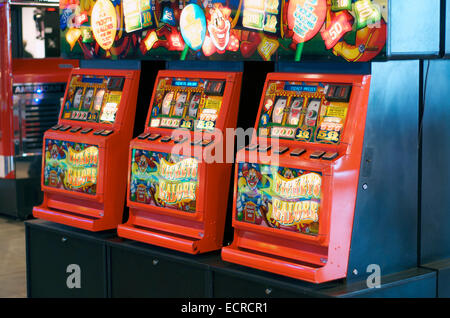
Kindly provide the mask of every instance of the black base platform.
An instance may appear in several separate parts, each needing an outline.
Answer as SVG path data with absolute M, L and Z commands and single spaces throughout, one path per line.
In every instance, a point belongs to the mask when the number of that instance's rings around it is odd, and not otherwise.
M 0 214 L 11 216 L 15 218 L 25 220 L 32 216 L 32 207 L 38 205 L 42 202 L 43 194 L 40 189 L 40 177 L 35 178 L 13 179 L 0 179 L 0 199 L 1 205 Z
M 317 285 L 225 262 L 220 259 L 220 251 L 199 255 L 190 255 L 133 241 L 117 238 L 115 231 L 94 233 L 40 220 L 26 221 L 27 269 L 28 297 L 106 297 L 117 298 L 129 297 L 140 298 L 144 297 L 161 298 L 224 298 L 231 297 L 242 298 L 355 297 L 437 297 L 437 271 L 431 268 L 416 268 L 386 276 L 382 276 L 380 288 L 369 288 L 365 281 L 348 283 L 344 280 Z
M 450 259 L 445 259 L 441 260 L 432 262 L 422 265 L 422 267 L 431 270 L 436 271 L 437 275 L 437 297 L 442 298 L 450 298 Z

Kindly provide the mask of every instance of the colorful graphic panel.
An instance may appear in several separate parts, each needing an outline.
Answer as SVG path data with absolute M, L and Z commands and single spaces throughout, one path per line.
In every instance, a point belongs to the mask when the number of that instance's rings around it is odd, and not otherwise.
M 192 213 L 196 211 L 196 203 L 198 184 L 198 163 L 195 158 L 137 149 L 132 149 L 132 162 L 130 182 L 129 199 L 134 202 L 142 203 L 162 207 L 167 207 L 183 211 Z
M 98 160 L 99 151 L 97 146 L 87 144 L 58 140 L 46 139 L 45 144 L 44 181 L 44 185 L 55 188 L 95 195 L 97 190 Z
M 258 128 L 258 136 L 287 139 L 301 141 L 334 144 L 339 144 L 344 130 L 348 109 L 352 86 L 348 84 L 316 83 L 277 81 L 270 81 L 268 85 L 264 98 L 264 104 L 259 121 Z
M 167 77 L 159 80 L 150 116 L 149 126 L 176 129 L 213 131 L 220 113 L 226 81 L 224 80 L 211 80 L 183 78 L 171 78 Z
M 377 57 L 382 60 L 386 58 L 386 24 L 388 20 L 388 0 L 206 0 L 202 1 L 132 0 L 60 0 L 61 51 L 65 57 L 90 59 L 94 58 L 117 59 L 210 60 L 234 60 L 297 61 L 301 59 L 318 59 L 357 62 L 369 61 Z
M 99 123 L 105 123 L 114 124 L 120 104 L 125 77 L 114 77 L 87 75 L 73 75 L 71 79 L 67 95 L 62 112 L 62 119 L 66 119 Z
M 236 204 L 235 220 L 250 223 L 266 227 L 291 231 L 311 235 L 317 235 L 319 229 L 322 183 L 322 174 L 319 172 L 258 164 L 239 163 L 238 180 L 238 192 Z

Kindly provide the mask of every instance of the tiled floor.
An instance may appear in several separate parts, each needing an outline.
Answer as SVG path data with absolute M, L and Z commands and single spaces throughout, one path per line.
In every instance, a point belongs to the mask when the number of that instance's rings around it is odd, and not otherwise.
M 18 221 L 4 216 L 0 216 L 0 298 L 19 298 L 26 297 L 26 264 L 25 241 L 25 229 L 23 221 Z

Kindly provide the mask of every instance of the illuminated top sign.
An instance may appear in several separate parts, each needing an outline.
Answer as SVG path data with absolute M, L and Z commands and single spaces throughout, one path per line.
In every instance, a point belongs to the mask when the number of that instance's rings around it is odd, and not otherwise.
M 327 9 L 326 0 L 290 0 L 288 8 L 288 26 L 294 33 L 293 40 L 297 43 L 302 43 L 307 41 L 314 37 L 319 31 L 325 20 Z
M 37 6 L 42 5 L 49 6 L 53 6 L 57 7 L 59 4 L 59 0 L 17 0 L 13 0 L 15 1 L 11 1 L 11 5 L 35 5 Z
M 198 86 L 198 82 L 196 81 L 189 81 L 177 80 L 173 80 L 172 82 L 172 86 L 190 87 L 196 87 Z
M 286 91 L 290 91 L 307 92 L 316 92 L 317 90 L 317 86 L 298 85 L 292 84 L 286 84 L 284 88 Z
M 231 60 L 298 61 L 305 58 L 314 60 L 369 61 L 376 57 L 385 58 L 388 14 L 387 0 L 279 0 L 199 1 L 113 0 L 60 0 L 60 11 L 61 50 L 64 57 L 82 59 L 116 59 L 201 60 Z
M 92 10 L 91 19 L 93 33 L 96 40 L 102 49 L 108 50 L 112 47 L 116 33 L 117 29 L 117 19 L 115 7 L 113 5 L 110 0 L 98 0 L 95 4 Z

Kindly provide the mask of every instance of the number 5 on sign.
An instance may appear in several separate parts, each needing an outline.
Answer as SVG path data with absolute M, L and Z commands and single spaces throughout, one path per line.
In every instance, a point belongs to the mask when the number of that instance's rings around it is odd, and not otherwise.
M 321 32 L 321 35 L 325 43 L 327 49 L 333 48 L 337 43 L 344 35 L 346 33 L 352 30 L 352 25 L 349 21 L 353 18 L 345 10 L 344 12 L 336 16 L 331 22 L 328 28 Z
M 339 133 L 335 131 L 331 131 L 319 130 L 317 137 L 318 140 L 326 140 L 334 142 L 338 142 L 339 140 Z

